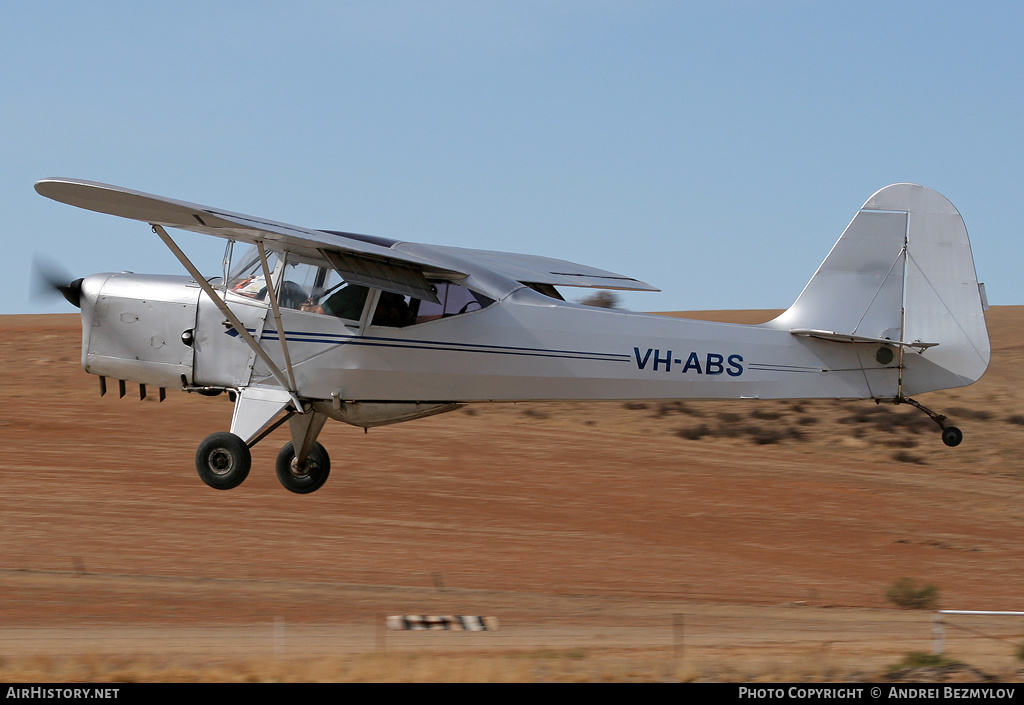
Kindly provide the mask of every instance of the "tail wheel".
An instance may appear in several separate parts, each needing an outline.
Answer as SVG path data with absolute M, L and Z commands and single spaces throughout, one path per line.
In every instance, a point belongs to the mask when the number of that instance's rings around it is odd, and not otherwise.
M 228 432 L 218 432 L 207 437 L 200 445 L 196 454 L 196 469 L 203 482 L 214 489 L 223 490 L 231 489 L 241 484 L 249 474 L 251 463 L 250 451 L 242 439 L 236 435 Z
M 963 435 L 959 428 L 953 426 L 949 426 L 942 429 L 942 439 L 945 445 L 952 447 L 958 446 L 961 442 L 963 438 Z
M 279 480 L 284 487 L 293 493 L 304 494 L 311 493 L 322 487 L 328 478 L 330 470 L 330 461 L 328 453 L 320 443 L 314 442 L 304 463 L 298 463 L 292 442 L 288 442 L 279 453 L 276 463 L 276 472 Z

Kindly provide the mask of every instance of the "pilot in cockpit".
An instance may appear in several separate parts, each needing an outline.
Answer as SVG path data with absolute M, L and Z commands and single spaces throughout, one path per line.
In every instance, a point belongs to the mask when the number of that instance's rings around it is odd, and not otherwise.
M 369 291 L 368 287 L 355 284 L 349 284 L 317 305 L 312 299 L 308 299 L 300 308 L 304 311 L 325 314 L 351 320 L 360 320 Z M 372 322 L 373 325 L 396 326 L 404 325 L 408 316 L 408 305 L 403 296 L 392 292 L 381 292 Z

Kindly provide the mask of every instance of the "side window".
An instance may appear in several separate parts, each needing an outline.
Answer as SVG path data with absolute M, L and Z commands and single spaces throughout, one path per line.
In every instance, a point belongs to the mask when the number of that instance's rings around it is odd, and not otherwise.
M 433 282 L 439 303 L 423 300 L 414 300 L 410 302 L 412 307 L 415 311 L 414 323 L 420 323 L 479 310 L 485 308 L 495 302 L 489 298 L 459 285 L 448 282 Z
M 371 290 L 367 286 L 346 282 L 331 266 L 287 261 L 281 278 L 278 300 L 281 307 L 359 322 Z M 370 325 L 392 327 L 404 327 L 483 309 L 495 302 L 490 298 L 459 285 L 445 281 L 432 281 L 439 303 L 414 298 L 391 292 L 380 291 Z M 238 276 L 232 280 L 239 293 L 262 298 L 266 295 L 265 284 L 257 277 Z
M 330 296 L 341 288 L 344 283 L 340 276 L 333 268 L 323 265 L 298 262 L 288 262 L 285 268 L 279 290 L 279 305 L 284 308 L 296 309 L 310 311 L 323 304 Z
M 360 319 L 369 291 L 367 287 L 346 282 L 336 270 L 324 263 L 297 260 L 292 262 L 289 258 L 280 274 L 274 274 L 280 282 L 277 287 L 278 303 L 282 309 L 289 309 L 332 316 L 356 321 Z
M 344 286 L 334 286 L 326 289 L 320 297 L 312 297 L 302 306 L 302 310 L 357 321 L 361 318 L 362 312 L 370 290 L 365 286 L 341 282 Z

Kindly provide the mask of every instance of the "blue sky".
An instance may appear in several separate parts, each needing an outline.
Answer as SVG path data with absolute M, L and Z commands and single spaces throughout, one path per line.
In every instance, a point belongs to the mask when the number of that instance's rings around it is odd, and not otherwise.
M 33 181 L 50 176 L 85 178 L 291 223 L 419 241 L 554 256 L 620 272 L 659 286 L 663 294 L 627 294 L 622 303 L 635 310 L 784 308 L 792 302 L 861 204 L 879 187 L 908 180 L 936 188 L 959 207 L 972 238 L 977 269 L 993 304 L 1023 304 L 1021 203 L 1024 156 L 1024 4 L 1010 2 L 610 1 L 459 0 L 90 2 L 9 0 L 0 5 L 0 203 L 10 268 L 0 313 L 71 312 L 63 300 L 30 301 L 28 272 L 34 253 L 44 255 L 77 276 L 104 271 L 180 273 L 182 268 L 144 224 L 66 207 L 34 194 Z M 224 242 L 182 232 L 179 242 L 205 272 L 217 273 Z

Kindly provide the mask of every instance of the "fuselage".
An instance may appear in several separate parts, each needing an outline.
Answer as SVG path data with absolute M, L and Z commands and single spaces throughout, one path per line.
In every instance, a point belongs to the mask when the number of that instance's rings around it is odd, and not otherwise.
M 483 308 L 400 327 L 357 322 L 290 308 L 280 309 L 283 332 L 277 330 L 269 303 L 225 291 L 224 299 L 249 332 L 281 368 L 285 367 L 282 337 L 288 349 L 298 397 L 314 400 L 411 403 L 569 400 L 850 398 L 893 397 L 898 393 L 900 355 L 879 355 L 879 345 L 839 344 L 795 336 L 770 324 L 752 326 L 702 321 L 594 307 L 557 300 L 521 284 L 507 292 L 487 292 L 496 298 Z M 275 385 L 272 375 L 197 284 L 186 277 L 124 274 L 88 276 L 83 283 L 83 365 L 90 373 L 152 385 L 235 389 L 251 385 Z

